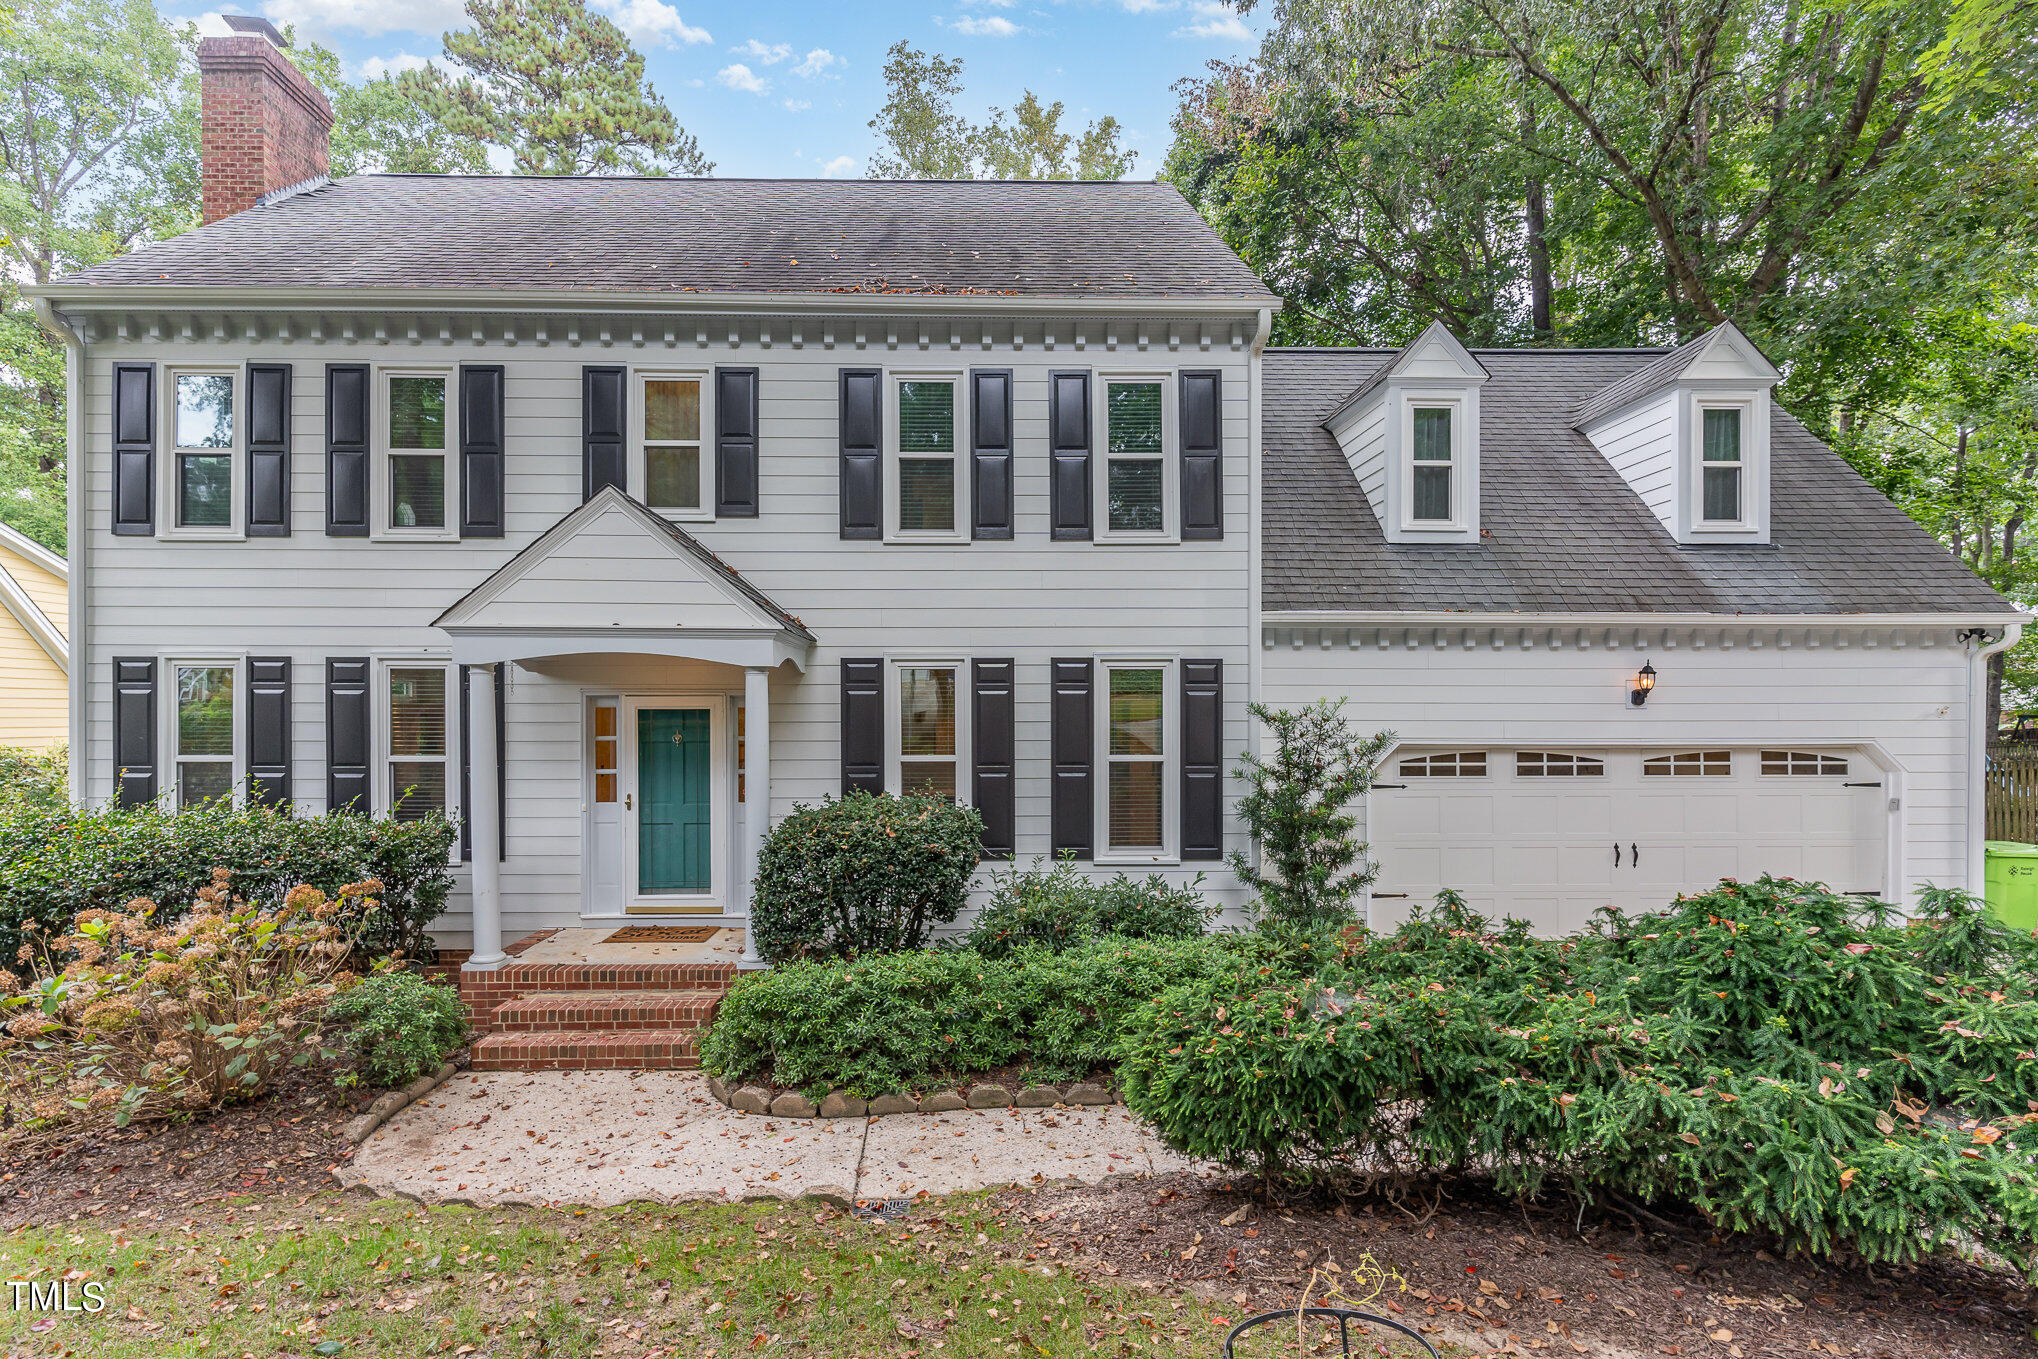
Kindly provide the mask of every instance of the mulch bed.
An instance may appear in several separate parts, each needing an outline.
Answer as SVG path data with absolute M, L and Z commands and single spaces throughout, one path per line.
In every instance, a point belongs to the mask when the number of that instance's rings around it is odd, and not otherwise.
M 1187 1174 L 1093 1187 L 1009 1191 L 1000 1198 L 1028 1228 L 1023 1257 L 1229 1303 L 1236 1317 L 1295 1304 L 1315 1270 L 1334 1260 L 1347 1272 L 1370 1262 L 1398 1273 L 1410 1292 L 1390 1282 L 1374 1307 L 1481 1353 L 1718 1356 L 1723 1359 L 1824 1353 L 1908 1359 L 1930 1354 L 1988 1359 L 2032 1355 L 2038 1300 L 2015 1274 L 1942 1259 L 1915 1266 L 1848 1267 L 1777 1258 L 1753 1243 L 1720 1241 L 1699 1218 L 1666 1219 L 1676 1232 L 1577 1212 L 1576 1205 L 1529 1208 L 1484 1196 L 1403 1209 L 1376 1201 L 1333 1206 L 1269 1205 L 1232 1187 Z
M 0 1230 L 91 1218 L 106 1224 L 187 1214 L 195 1204 L 241 1194 L 306 1196 L 336 1189 L 330 1170 L 354 1151 L 339 1130 L 380 1091 L 337 1091 L 328 1071 L 309 1068 L 290 1072 L 262 1099 L 190 1122 L 122 1130 L 31 1158 L 17 1156 L 0 1167 Z

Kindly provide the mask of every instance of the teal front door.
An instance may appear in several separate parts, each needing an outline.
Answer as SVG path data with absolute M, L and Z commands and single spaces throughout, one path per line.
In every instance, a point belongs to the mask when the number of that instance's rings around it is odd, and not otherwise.
M 637 810 L 638 890 L 641 895 L 707 894 L 713 890 L 710 712 L 701 708 L 646 708 L 637 710 Z

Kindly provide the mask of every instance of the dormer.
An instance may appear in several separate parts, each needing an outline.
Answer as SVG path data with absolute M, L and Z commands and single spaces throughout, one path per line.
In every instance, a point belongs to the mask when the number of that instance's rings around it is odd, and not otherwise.
M 1480 531 L 1480 390 L 1489 373 L 1441 323 L 1434 322 L 1323 422 L 1343 451 L 1389 543 L 1477 543 Z
M 1770 540 L 1770 391 L 1781 375 L 1760 351 L 1734 324 L 1724 323 L 1611 385 L 1574 410 L 1572 422 L 1625 479 L 1680 544 L 1764 544 Z

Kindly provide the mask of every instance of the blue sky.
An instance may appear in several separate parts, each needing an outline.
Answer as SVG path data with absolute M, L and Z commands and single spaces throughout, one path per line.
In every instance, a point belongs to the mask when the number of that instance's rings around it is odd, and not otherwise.
M 645 55 L 650 80 L 724 176 L 860 176 L 876 142 L 866 125 L 882 104 L 884 52 L 897 39 L 965 61 L 963 113 L 978 120 L 989 106 L 1009 107 L 1025 89 L 1066 104 L 1065 128 L 1110 113 L 1127 127 L 1126 145 L 1140 153 L 1132 175 L 1152 178 L 1167 153 L 1174 81 L 1200 72 L 1209 59 L 1242 57 L 1256 50 L 1261 13 L 1244 20 L 1216 0 L 954 0 L 931 4 L 868 0 L 747 0 L 741 4 L 677 0 L 590 0 L 591 7 L 615 19 Z M 440 55 L 440 33 L 465 21 L 460 0 L 252 0 L 255 10 L 335 49 L 356 77 Z M 217 31 L 218 0 L 209 5 L 164 5 L 165 12 Z

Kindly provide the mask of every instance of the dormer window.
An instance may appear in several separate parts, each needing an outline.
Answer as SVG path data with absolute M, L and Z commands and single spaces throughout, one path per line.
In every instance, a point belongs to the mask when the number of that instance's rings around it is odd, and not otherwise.
M 1410 517 L 1415 521 L 1448 523 L 1454 520 L 1452 452 L 1453 432 L 1453 412 L 1450 406 L 1413 406 L 1412 411 L 1411 471 L 1412 480 Z
M 1489 377 L 1484 367 L 1441 324 L 1432 323 L 1417 339 L 1378 370 L 1323 422 L 1337 441 L 1387 540 L 1392 543 L 1475 544 L 1480 536 L 1480 389 Z
M 1742 480 L 1744 468 L 1742 442 L 1742 410 L 1738 407 L 1702 408 L 1702 517 L 1707 524 L 1739 524 L 1742 519 Z

